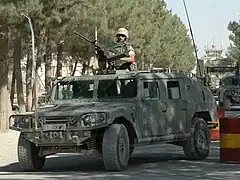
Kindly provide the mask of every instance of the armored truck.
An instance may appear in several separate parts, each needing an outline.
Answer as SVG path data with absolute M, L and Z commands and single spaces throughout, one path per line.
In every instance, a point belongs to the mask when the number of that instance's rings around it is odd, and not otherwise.
M 233 105 L 240 105 L 240 76 L 238 75 L 234 75 L 232 76 L 228 76 L 221 79 L 220 83 L 220 87 L 218 92 L 219 100 L 219 105 L 225 109 L 226 110 L 227 110 Z
M 229 59 L 218 58 L 216 59 L 207 60 L 205 64 L 204 63 L 204 68 L 207 76 L 209 77 L 208 84 L 209 87 L 214 94 L 217 94 L 217 92 L 220 86 L 220 80 L 225 77 L 234 75 L 236 70 L 236 63 L 232 61 Z
M 9 119 L 10 123 L 10 129 L 20 131 L 18 143 L 18 156 L 20 167 L 26 171 L 35 171 L 40 170 L 44 167 L 46 156 L 58 153 L 82 153 L 85 155 L 101 156 L 107 171 L 122 171 L 127 169 L 130 157 L 137 146 L 161 143 L 169 143 L 182 147 L 187 159 L 202 160 L 208 157 L 210 150 L 210 138 L 209 129 L 212 128 L 208 122 L 217 120 L 216 109 L 216 104 L 212 93 L 207 87 L 188 77 L 179 73 L 174 73 L 143 71 L 132 71 L 126 72 L 118 71 L 112 74 L 101 75 L 65 77 L 56 80 L 49 94 L 48 103 L 34 112 L 25 114 L 11 115 Z

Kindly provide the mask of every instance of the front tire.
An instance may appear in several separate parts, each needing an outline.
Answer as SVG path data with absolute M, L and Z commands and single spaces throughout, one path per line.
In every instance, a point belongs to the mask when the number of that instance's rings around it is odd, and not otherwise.
M 191 137 L 184 143 L 183 148 L 185 154 L 188 158 L 196 160 L 200 160 L 207 159 L 205 158 L 209 155 L 210 149 L 210 142 L 211 142 L 210 138 L 210 134 L 208 126 L 206 122 L 201 118 L 194 118 L 192 123 L 191 132 Z
M 19 137 L 18 144 L 18 158 L 20 167 L 25 171 L 37 171 L 42 169 L 45 163 L 45 157 L 39 157 L 38 155 L 39 151 L 39 147 L 36 147 L 36 145 L 29 141 L 24 138 L 24 134 L 22 133 L 21 132 Z
M 113 124 L 107 128 L 104 134 L 102 146 L 102 152 L 104 165 L 107 171 L 122 171 L 127 169 L 128 165 L 130 150 L 130 146 L 128 132 L 125 126 L 121 124 Z

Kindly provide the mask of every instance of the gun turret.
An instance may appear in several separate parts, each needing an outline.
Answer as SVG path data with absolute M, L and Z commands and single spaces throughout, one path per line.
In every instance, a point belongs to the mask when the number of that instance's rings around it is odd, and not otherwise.
M 104 46 L 98 43 L 94 40 L 90 40 L 84 36 L 79 33 L 75 31 L 74 32 L 74 33 L 82 38 L 91 44 L 95 46 L 97 53 L 99 62 L 100 61 L 111 62 L 116 60 L 120 60 L 118 59 L 128 56 L 126 53 L 126 44 L 122 43 L 117 43 L 112 46 Z

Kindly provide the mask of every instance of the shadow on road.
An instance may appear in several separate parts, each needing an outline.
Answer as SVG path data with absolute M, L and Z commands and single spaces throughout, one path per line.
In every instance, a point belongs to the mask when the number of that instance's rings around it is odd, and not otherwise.
M 78 155 L 67 155 L 69 156 L 47 158 L 46 163 L 44 169 L 40 172 L 50 172 L 48 171 L 54 172 L 71 171 L 92 172 L 106 172 L 103 165 L 102 158 L 90 157 L 86 157 Z M 186 160 L 186 157 L 185 157 L 180 154 L 166 153 L 154 153 L 150 154 L 143 154 L 145 155 L 137 154 L 139 155 L 134 155 L 130 158 L 129 163 L 129 169 L 136 168 L 140 166 L 145 164 L 158 163 L 165 162 L 169 161 Z M 0 167 L 0 172 L 22 172 L 22 171 L 19 166 L 18 162 L 16 162 L 3 167 Z
M 146 149 L 139 151 L 130 158 L 128 171 L 119 172 L 106 172 L 101 158 L 88 157 L 76 155 L 63 156 L 59 157 L 52 157 L 47 159 L 44 169 L 40 172 L 23 172 L 19 167 L 18 163 L 13 163 L 3 167 L 0 167 L 0 179 L 6 179 L 10 177 L 13 179 L 16 177 L 16 179 L 44 179 L 42 178 L 51 179 L 102 179 L 144 179 L 148 178 L 155 179 L 164 179 L 171 180 L 180 179 L 178 180 L 195 179 L 216 180 L 225 178 L 229 180 L 233 180 L 240 179 L 240 165 L 232 164 L 225 164 L 219 163 L 217 146 L 214 146 L 211 154 L 209 158 L 203 161 L 191 161 L 186 159 L 182 153 L 178 152 L 171 152 L 171 148 L 165 150 L 161 148 L 161 153 L 158 148 L 153 148 L 151 153 L 146 153 Z

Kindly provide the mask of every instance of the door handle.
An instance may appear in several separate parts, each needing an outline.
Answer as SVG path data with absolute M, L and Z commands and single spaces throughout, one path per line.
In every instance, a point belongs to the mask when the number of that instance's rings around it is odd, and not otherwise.
M 180 110 L 185 111 L 188 109 L 184 108 Z
M 165 109 L 163 110 L 161 111 L 163 112 L 167 112 L 167 110 Z

